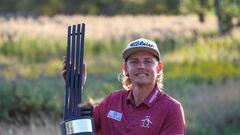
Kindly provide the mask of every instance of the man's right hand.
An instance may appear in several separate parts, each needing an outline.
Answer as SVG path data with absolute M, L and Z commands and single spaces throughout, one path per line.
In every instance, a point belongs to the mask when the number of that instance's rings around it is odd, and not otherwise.
M 61 73 L 61 75 L 62 79 L 66 81 L 67 66 L 66 61 L 66 56 L 64 56 L 63 59 L 64 59 L 63 62 L 63 67 Z M 87 76 L 86 64 L 84 62 L 82 71 L 83 75 L 82 73 L 83 81 L 83 86 L 85 84 Z M 74 75 L 76 75 L 75 68 L 74 66 Z M 71 63 L 69 69 L 71 72 L 71 65 L 72 67 Z

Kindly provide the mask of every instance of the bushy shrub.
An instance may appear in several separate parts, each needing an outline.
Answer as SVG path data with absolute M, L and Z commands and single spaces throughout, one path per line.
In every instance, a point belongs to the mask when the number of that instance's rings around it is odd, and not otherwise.
M 23 78 L 17 78 L 14 80 L 10 81 L 6 81 L 2 80 L 0 84 L 1 87 L 0 92 L 0 107 L 1 105 L 0 119 L 10 120 L 11 121 L 15 119 L 18 121 L 25 121 L 24 116 L 37 115 L 41 114 L 43 112 L 48 113 L 49 117 L 53 117 L 58 118 L 62 111 L 63 105 L 64 94 L 63 85 L 62 81 L 57 78 L 44 78 L 36 80 L 27 80 Z

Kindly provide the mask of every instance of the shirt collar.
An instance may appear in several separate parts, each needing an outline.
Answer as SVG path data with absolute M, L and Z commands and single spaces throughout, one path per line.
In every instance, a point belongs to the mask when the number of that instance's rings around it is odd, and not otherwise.
M 160 90 L 156 85 L 153 90 L 151 92 L 144 100 L 142 104 L 144 104 L 148 106 L 149 107 L 151 107 L 157 100 L 157 99 L 162 92 L 161 88 Z M 132 90 L 130 90 L 127 96 L 127 101 L 130 101 L 133 105 L 135 104 L 134 99 L 133 93 Z
M 131 102 L 133 105 L 135 104 L 132 90 L 129 90 L 128 96 L 127 97 L 127 101 Z

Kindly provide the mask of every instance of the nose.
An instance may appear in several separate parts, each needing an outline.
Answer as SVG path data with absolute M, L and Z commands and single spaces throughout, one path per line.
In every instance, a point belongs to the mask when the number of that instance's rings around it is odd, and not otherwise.
M 137 66 L 138 70 L 139 69 L 145 68 L 145 66 L 144 62 L 139 62 Z

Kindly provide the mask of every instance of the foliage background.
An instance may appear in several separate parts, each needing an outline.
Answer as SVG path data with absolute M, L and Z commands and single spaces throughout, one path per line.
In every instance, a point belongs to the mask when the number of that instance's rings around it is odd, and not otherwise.
M 222 13 L 231 15 L 231 24 L 236 25 L 223 35 L 219 34 L 219 19 L 215 14 L 214 0 L 207 0 L 203 7 L 200 2 L 188 0 L 179 1 L 175 0 L 149 0 L 133 0 L 127 1 L 123 0 L 113 1 L 109 0 L 91 1 L 59 1 L 51 0 L 47 1 L 27 0 L 22 1 L 2 0 L 0 4 L 0 109 L 0 134 L 14 135 L 41 134 L 60 134 L 58 124 L 62 118 L 64 90 L 64 83 L 61 79 L 60 74 L 62 66 L 62 59 L 65 54 L 66 44 L 66 31 L 68 25 L 84 22 L 86 23 L 86 44 L 85 53 L 88 70 L 88 78 L 84 90 L 84 100 L 90 97 L 96 100 L 100 100 L 111 91 L 122 88 L 117 76 L 121 71 L 121 52 L 128 42 L 139 37 L 149 38 L 156 41 L 161 51 L 161 56 L 164 62 L 164 91 L 178 100 L 182 103 L 185 111 L 187 127 L 187 133 L 191 135 L 239 135 L 240 115 L 240 79 L 240 31 L 238 27 L 239 13 L 239 5 L 238 1 L 218 0 L 226 5 Z M 205 22 L 200 24 L 197 14 L 204 11 L 205 15 Z

